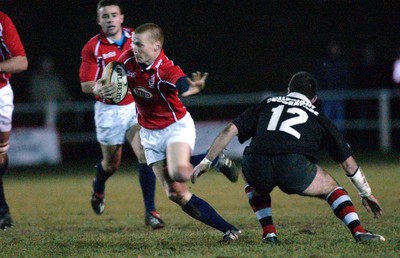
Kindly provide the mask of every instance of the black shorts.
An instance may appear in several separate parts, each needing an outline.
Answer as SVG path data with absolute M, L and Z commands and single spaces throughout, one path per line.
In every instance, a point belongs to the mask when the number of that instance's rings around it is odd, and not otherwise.
M 306 156 L 299 154 L 260 155 L 254 154 L 244 154 L 242 161 L 242 168 L 244 177 L 250 186 L 260 195 L 268 194 L 277 186 L 284 192 L 288 194 L 301 194 L 309 186 L 316 176 L 317 170 L 316 164 L 312 163 Z

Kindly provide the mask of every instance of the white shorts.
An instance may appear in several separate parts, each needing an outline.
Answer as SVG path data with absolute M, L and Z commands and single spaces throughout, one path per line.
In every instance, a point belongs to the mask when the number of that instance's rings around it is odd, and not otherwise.
M 144 148 L 147 164 L 150 165 L 153 163 L 166 159 L 166 149 L 169 144 L 177 142 L 181 142 L 188 143 L 193 151 L 194 150 L 196 134 L 194 122 L 188 111 L 187 113 L 183 118 L 167 127 L 163 129 L 158 130 L 154 130 L 148 129 L 142 127 L 140 131 L 141 142 Z
M 0 132 L 7 132 L 11 131 L 12 125 L 12 116 L 14 108 L 14 106 L 13 101 L 14 97 L 12 89 L 10 85 L 8 85 L 0 89 Z
M 137 124 L 137 116 L 135 102 L 127 105 L 110 105 L 102 103 L 103 102 L 96 101 L 95 106 L 95 120 L 97 139 L 98 142 L 104 145 L 116 145 L 124 143 L 127 130 L 136 124 Z

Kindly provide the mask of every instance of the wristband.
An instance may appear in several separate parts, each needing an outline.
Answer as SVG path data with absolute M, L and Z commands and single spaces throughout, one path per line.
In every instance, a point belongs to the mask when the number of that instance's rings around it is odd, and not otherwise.
M 357 190 L 360 196 L 363 197 L 369 197 L 372 193 L 371 189 L 369 185 L 363 172 L 359 166 L 357 170 L 352 176 L 348 176 L 351 182 Z
M 212 161 L 211 161 L 205 157 L 200 163 L 201 164 L 206 164 L 208 167 L 209 169 L 211 167 Z

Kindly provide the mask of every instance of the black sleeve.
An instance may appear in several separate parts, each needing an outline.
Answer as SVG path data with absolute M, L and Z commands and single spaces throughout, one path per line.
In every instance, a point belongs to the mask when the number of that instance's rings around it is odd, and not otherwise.
M 253 106 L 249 108 L 235 119 L 231 122 L 238 128 L 238 139 L 240 143 L 243 143 L 249 139 L 254 136 L 257 128 L 258 116 L 259 111 L 260 111 L 262 106 L 264 103 L 264 101 L 260 103 Z
M 188 90 L 190 85 L 189 84 L 188 79 L 187 81 L 187 76 L 185 76 L 180 78 L 179 78 L 177 82 L 176 81 L 176 86 L 179 92 L 179 94 L 181 94 L 187 91 Z
M 335 162 L 340 163 L 344 162 L 347 158 L 353 155 L 353 152 L 350 146 L 340 132 L 332 122 L 322 114 L 319 114 L 319 118 L 321 123 L 325 130 L 323 138 L 323 143 L 330 156 Z

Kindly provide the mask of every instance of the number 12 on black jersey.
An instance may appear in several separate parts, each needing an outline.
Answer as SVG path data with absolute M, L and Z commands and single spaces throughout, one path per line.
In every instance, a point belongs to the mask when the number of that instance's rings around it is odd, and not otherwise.
M 293 128 L 292 127 L 296 125 L 306 123 L 307 119 L 308 121 L 308 116 L 307 112 L 297 107 L 287 108 L 286 112 L 297 116 L 286 119 L 285 118 L 282 122 L 281 120 L 280 126 L 278 130 L 289 134 L 297 138 L 298 139 L 300 139 L 301 135 L 298 131 Z M 278 105 L 280 106 L 274 108 L 271 110 L 273 114 L 272 115 L 268 124 L 267 130 L 269 131 L 273 131 L 277 130 L 277 127 L 282 117 L 281 118 L 285 105 Z

